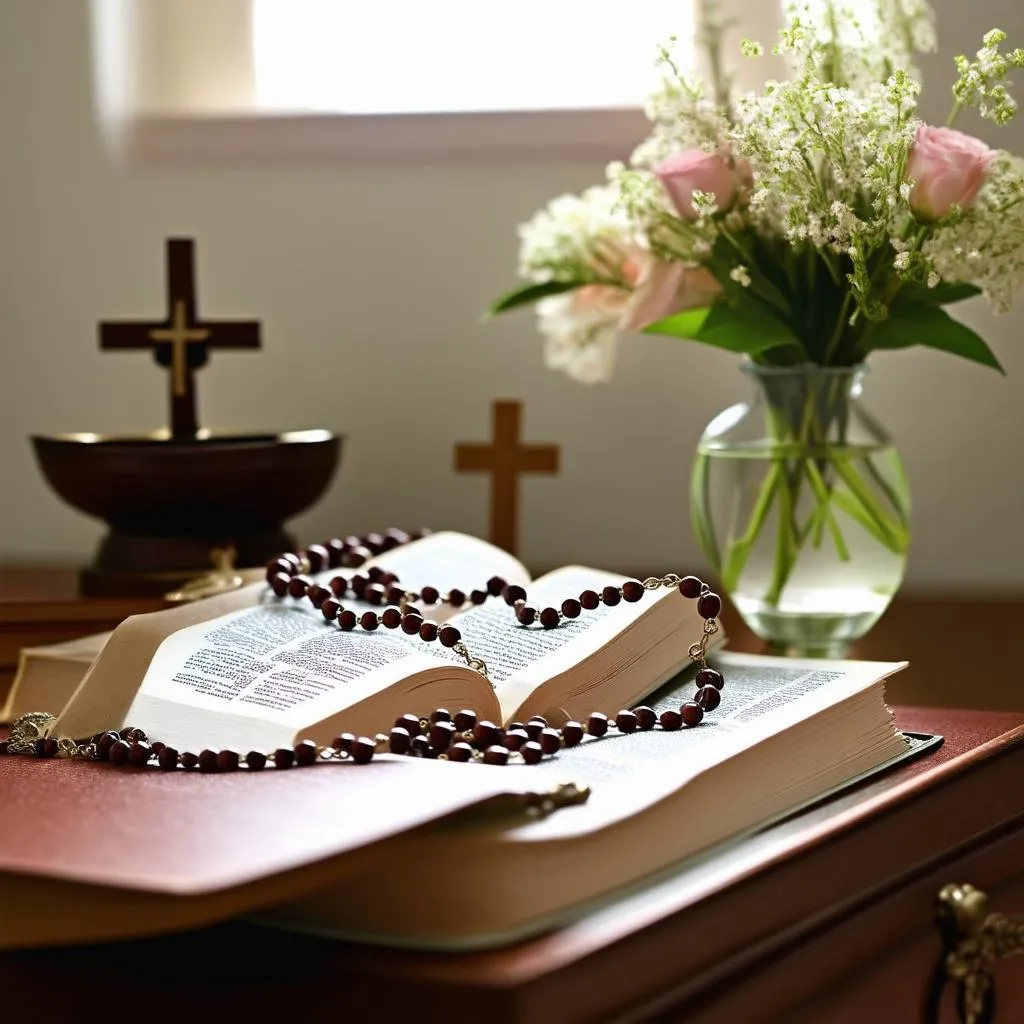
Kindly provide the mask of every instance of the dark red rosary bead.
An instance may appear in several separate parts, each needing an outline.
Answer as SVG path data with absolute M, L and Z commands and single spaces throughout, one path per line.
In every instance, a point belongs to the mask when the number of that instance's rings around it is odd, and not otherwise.
M 392 728 L 389 734 L 389 750 L 396 755 L 402 755 L 406 754 L 410 751 L 412 738 L 406 728 L 397 726 Z
M 198 765 L 198 755 L 189 751 L 187 751 L 180 754 L 179 761 L 184 768 L 190 770 L 195 769 Z
M 544 752 L 540 743 L 531 740 L 526 742 L 519 748 L 519 752 L 525 763 L 532 765 L 540 762 L 544 756 Z
M 411 738 L 411 756 L 430 757 L 432 750 L 427 735 L 420 734 Z
M 588 589 L 582 592 L 579 597 L 580 603 L 585 610 L 594 610 L 600 605 L 600 598 L 596 591 Z
M 303 553 L 310 566 L 311 573 L 317 573 L 327 568 L 329 563 L 329 551 L 324 545 L 318 544 L 312 544 Z
M 421 589 L 420 593 L 420 597 L 425 604 L 432 605 L 438 602 L 440 595 L 438 589 L 432 586 L 426 586 Z
M 235 750 L 229 749 L 223 749 L 218 752 L 217 759 L 218 771 L 223 772 L 229 772 L 238 770 L 240 762 L 239 754 Z
M 516 613 L 517 621 L 522 625 L 527 626 L 533 623 L 537 616 L 537 610 L 531 606 L 527 605 L 520 606 Z
M 361 600 L 366 588 L 371 582 L 368 576 L 361 574 L 354 574 L 349 581 L 349 588 L 354 596 Z
M 293 749 L 289 748 L 278 748 L 274 753 L 274 759 L 275 767 L 279 769 L 289 769 L 295 764 L 295 753 Z
M 384 626 L 389 629 L 394 629 L 399 627 L 402 623 L 402 614 L 398 608 L 394 607 L 387 607 L 381 615 L 381 621 Z
M 446 721 L 440 721 L 430 726 L 428 734 L 428 739 L 432 747 L 441 751 L 447 750 L 455 736 L 456 729 L 453 723 Z
M 667 731 L 674 731 L 681 728 L 683 721 L 682 715 L 678 711 L 672 710 L 667 710 L 661 713 L 659 720 L 662 728 Z
M 487 748 L 484 753 L 483 762 L 489 765 L 507 765 L 509 757 L 509 751 L 503 746 L 494 745 Z
M 640 706 L 633 709 L 633 713 L 636 715 L 639 728 L 644 731 L 647 731 L 654 728 L 657 723 L 658 717 L 656 712 L 651 708 L 647 706 Z
M 695 599 L 699 597 L 703 588 L 703 582 L 697 577 L 691 575 L 683 578 L 678 585 L 678 589 L 683 596 L 690 599 Z
M 144 742 L 134 742 L 129 749 L 129 753 L 128 760 L 131 765 L 137 767 L 143 767 L 149 762 L 152 752 L 150 745 Z
M 622 587 L 622 598 L 628 602 L 633 603 L 640 601 L 644 594 L 644 589 L 643 584 L 638 581 L 631 580 L 624 583 Z
M 457 729 L 461 732 L 472 730 L 476 723 L 477 717 L 474 711 L 468 710 L 462 710 L 454 715 L 454 723 Z
M 638 716 L 633 712 L 623 709 L 618 712 L 615 719 L 616 728 L 623 733 L 632 733 L 637 729 L 638 723 Z
M 448 749 L 447 754 L 448 760 L 456 762 L 467 762 L 471 760 L 474 752 L 472 746 L 464 741 L 461 741 L 454 744 Z
M 362 600 L 374 606 L 381 606 L 385 603 L 386 593 L 385 587 L 378 583 L 370 583 L 363 589 Z
M 511 728 L 505 733 L 504 744 L 509 751 L 517 751 L 525 744 L 531 740 L 528 734 L 523 728 Z
M 408 612 L 402 617 L 401 627 L 403 632 L 409 635 L 414 635 L 418 634 L 424 621 L 422 617 L 416 613 Z
M 473 730 L 473 737 L 475 742 L 481 746 L 488 746 L 497 742 L 500 735 L 500 730 L 494 723 L 486 720 L 475 723 Z
M 398 718 L 395 723 L 395 727 L 400 727 L 405 729 L 411 737 L 419 734 L 422 730 L 420 719 L 416 716 L 412 714 L 407 714 Z
M 367 737 L 360 737 L 356 741 L 353 746 L 351 753 L 352 760 L 357 764 L 368 764 L 372 759 L 376 749 L 376 745 L 374 741 Z
M 386 596 L 387 603 L 391 605 L 400 606 L 406 594 L 404 589 L 395 585 L 389 585 Z
M 712 668 L 702 668 L 696 675 L 696 683 L 697 687 L 712 686 L 720 691 L 724 687 L 724 679 L 721 673 Z
M 267 757 L 265 753 L 253 750 L 247 753 L 245 759 L 246 764 L 250 770 L 259 771 L 265 769 L 267 762 Z
M 164 748 L 159 752 L 157 762 L 160 768 L 165 771 L 171 771 L 177 768 L 179 756 L 178 751 L 170 747 L 164 746 Z
M 613 606 L 618 605 L 621 599 L 621 594 L 618 588 L 610 585 L 603 588 L 602 595 L 603 602 L 608 606 Z
M 331 597 L 331 591 L 327 588 L 317 584 L 313 584 L 307 591 L 307 598 L 314 607 L 319 609 L 327 599 Z
M 268 579 L 269 584 L 275 595 L 279 597 L 285 597 L 289 592 L 289 588 L 292 577 L 284 572 L 278 571 L 271 575 Z
M 506 580 L 496 575 L 488 579 L 486 586 L 487 592 L 492 596 L 501 596 L 507 585 Z
M 699 689 L 696 694 L 694 700 L 707 712 L 712 712 L 718 707 L 721 700 L 721 694 L 719 690 L 713 686 L 706 686 Z
M 561 611 L 563 616 L 568 619 L 575 619 L 580 615 L 582 606 L 578 600 L 570 598 L 562 602 Z
M 488 594 L 485 590 L 475 589 L 470 592 L 469 599 L 473 605 L 482 605 L 487 601 Z
M 267 562 L 266 571 L 266 576 L 269 582 L 272 577 L 278 573 L 282 573 L 290 578 L 294 573 L 297 567 L 295 563 L 283 556 L 279 556 Z
M 686 726 L 690 727 L 698 725 L 703 718 L 704 712 L 701 706 L 694 701 L 688 701 L 682 705 L 680 710 L 683 721 Z
M 356 736 L 351 733 L 343 733 L 333 740 L 331 746 L 342 753 L 346 754 L 351 752 L 352 747 L 356 740 Z
M 539 620 L 544 629 L 553 629 L 557 627 L 560 621 L 560 617 L 558 611 L 552 607 L 546 607 L 540 612 Z
M 108 754 L 108 758 L 111 763 L 118 766 L 122 766 L 128 763 L 129 754 L 130 748 L 128 743 L 119 739 L 111 745 Z
M 457 608 L 461 607 L 465 603 L 466 595 L 462 590 L 456 588 L 451 590 L 450 590 L 447 596 L 447 601 L 452 607 Z
M 519 585 L 513 584 L 505 587 L 501 593 L 502 598 L 509 607 L 514 606 L 516 601 L 525 600 L 527 595 L 525 589 Z
M 444 708 L 437 708 L 429 715 L 428 722 L 432 724 L 439 722 L 448 722 L 452 720 L 452 716 L 448 710 Z
M 547 726 L 547 721 L 540 717 L 533 717 L 525 724 L 525 729 L 530 739 L 535 740 Z
M 343 631 L 350 631 L 354 629 L 358 621 L 358 617 L 356 616 L 355 612 L 350 609 L 344 609 L 338 613 L 337 621 L 339 626 Z
M 211 749 L 205 749 L 200 752 L 198 760 L 198 765 L 200 773 L 216 773 L 218 770 L 218 752 Z
M 553 754 L 561 748 L 562 744 L 562 737 L 557 730 L 546 726 L 538 735 L 535 740 L 540 746 L 542 750 L 545 754 Z
M 341 606 L 338 601 L 333 598 L 326 598 L 320 606 L 320 611 L 326 621 L 334 621 L 341 610 Z
M 338 538 L 333 538 L 325 544 L 328 552 L 328 568 L 336 568 L 340 566 L 345 548 L 342 540 Z
M 722 605 L 721 598 L 715 592 L 709 592 L 700 596 L 697 600 L 697 610 L 699 615 L 705 619 L 714 619 L 720 614 Z
M 312 740 L 303 740 L 294 746 L 295 759 L 297 764 L 304 767 L 312 765 L 315 761 L 317 756 L 317 746 Z
M 345 597 L 348 591 L 349 583 L 345 577 L 339 576 L 335 576 L 330 582 L 329 586 L 334 596 L 340 599 Z
M 587 734 L 597 737 L 602 737 L 607 733 L 609 725 L 607 716 L 599 712 L 595 712 L 590 715 L 587 725 Z
M 573 747 L 582 742 L 584 735 L 584 730 L 581 724 L 574 721 L 569 721 L 562 728 L 562 743 L 567 747 Z
M 424 620 L 421 625 L 419 631 L 420 639 L 426 642 L 432 642 L 437 639 L 438 631 L 438 627 L 437 623 L 431 620 Z
M 363 630 L 370 631 L 377 629 L 379 622 L 379 618 L 376 612 L 367 611 L 362 614 L 359 621 Z
M 366 547 L 362 545 L 358 545 L 347 550 L 343 556 L 342 561 L 342 566 L 349 568 L 358 568 L 373 557 L 373 553 Z
M 461 633 L 456 626 L 448 625 L 443 625 L 438 632 L 438 638 L 443 646 L 447 648 L 453 648 L 461 639 Z

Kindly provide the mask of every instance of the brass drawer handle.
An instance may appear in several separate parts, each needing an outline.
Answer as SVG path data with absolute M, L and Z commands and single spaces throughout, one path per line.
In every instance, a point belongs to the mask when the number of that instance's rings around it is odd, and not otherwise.
M 1024 918 L 989 911 L 987 894 L 968 884 L 948 884 L 941 889 L 936 897 L 935 920 L 942 939 L 943 949 L 929 988 L 925 1019 L 929 1024 L 937 1021 L 939 1000 L 947 982 L 957 987 L 957 1007 L 962 1024 L 992 1024 L 995 1004 L 995 996 L 992 964 L 1001 958 L 1024 953 Z

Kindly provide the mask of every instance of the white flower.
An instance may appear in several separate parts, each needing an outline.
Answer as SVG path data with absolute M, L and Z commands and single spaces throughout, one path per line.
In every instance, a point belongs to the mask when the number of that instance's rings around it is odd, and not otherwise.
M 745 288 L 750 288 L 751 280 L 748 269 L 745 265 L 740 264 L 730 269 L 730 278 Z
M 611 379 L 614 367 L 618 335 L 616 328 L 618 315 L 610 316 L 596 305 L 582 305 L 572 293 L 542 299 L 537 305 L 538 326 L 545 339 L 544 356 L 547 368 L 565 372 L 570 378 L 587 385 L 605 383 Z

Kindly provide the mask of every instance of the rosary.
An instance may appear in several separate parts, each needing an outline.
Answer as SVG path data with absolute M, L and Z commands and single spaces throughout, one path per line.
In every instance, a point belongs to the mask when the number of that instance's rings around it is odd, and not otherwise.
M 373 557 L 423 538 L 429 531 L 407 532 L 391 528 L 386 532 L 339 538 L 276 556 L 266 566 L 266 583 L 279 600 L 307 601 L 340 631 L 397 629 L 426 643 L 438 642 L 464 659 L 467 665 L 487 678 L 487 664 L 471 655 L 457 627 L 426 619 L 418 605 L 461 607 L 500 598 L 509 606 L 518 628 L 551 630 L 597 607 L 639 602 L 648 591 L 676 587 L 685 598 L 696 600 L 698 613 L 704 621 L 702 637 L 688 648 L 691 660 L 699 664 L 694 698 L 659 714 L 647 705 L 621 710 L 612 718 L 596 710 L 584 722 L 570 721 L 556 728 L 539 716 L 503 728 L 467 710 L 436 709 L 426 717 L 411 712 L 398 717 L 389 733 L 369 737 L 343 733 L 326 746 L 307 740 L 271 752 L 255 750 L 242 754 L 232 749 L 181 751 L 149 738 L 137 727 L 108 731 L 82 740 L 48 735 L 56 717 L 45 713 L 26 714 L 13 723 L 8 739 L 0 742 L 0 754 L 88 759 L 137 768 L 153 766 L 166 771 L 184 769 L 210 773 L 305 766 L 334 761 L 370 762 L 376 752 L 490 765 L 535 764 L 565 748 L 577 747 L 587 736 L 598 740 L 615 730 L 624 734 L 656 728 L 669 732 L 697 725 L 720 704 L 723 675 L 706 664 L 707 644 L 716 631 L 722 601 L 699 577 L 670 574 L 584 592 L 541 610 L 528 603 L 525 589 L 495 576 L 469 594 L 454 588 L 445 593 L 426 585 L 417 592 L 400 587 L 398 576 L 376 565 L 349 576 L 337 575 L 325 586 L 316 583 L 310 575 L 334 568 L 358 570 Z M 349 596 L 382 609 L 357 613 L 340 603 Z

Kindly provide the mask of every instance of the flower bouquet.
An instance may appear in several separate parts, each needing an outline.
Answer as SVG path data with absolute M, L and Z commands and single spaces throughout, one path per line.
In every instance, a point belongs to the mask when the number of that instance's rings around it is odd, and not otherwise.
M 755 400 L 718 416 L 701 438 L 691 484 L 693 524 L 704 552 L 740 611 L 758 633 L 782 647 L 835 651 L 871 627 L 901 581 L 909 539 L 909 494 L 899 455 L 884 429 L 860 405 L 861 380 L 870 354 L 922 344 L 1001 371 L 987 342 L 944 308 L 978 294 L 1003 313 L 1024 280 L 1024 162 L 952 127 L 967 108 L 1001 126 L 1016 112 L 1006 76 L 1024 65 L 1024 49 L 1002 52 L 1005 33 L 992 29 L 973 58 L 957 57 L 947 125 L 927 125 L 916 114 L 920 85 L 914 58 L 935 46 L 934 15 L 925 0 L 879 0 L 853 5 L 833 0 L 789 4 L 774 52 L 787 58 L 792 74 L 754 94 L 737 95 L 723 69 L 722 29 L 711 3 L 703 3 L 708 82 L 683 73 L 674 56 L 674 40 L 660 50 L 661 80 L 647 103 L 652 130 L 626 163 L 610 164 L 606 181 L 577 196 L 560 196 L 520 229 L 522 285 L 493 304 L 491 314 L 535 303 L 547 364 L 589 385 L 610 379 L 619 333 L 637 332 L 691 339 L 741 356 L 754 381 Z M 761 44 L 746 39 L 741 54 L 753 61 L 764 54 Z

